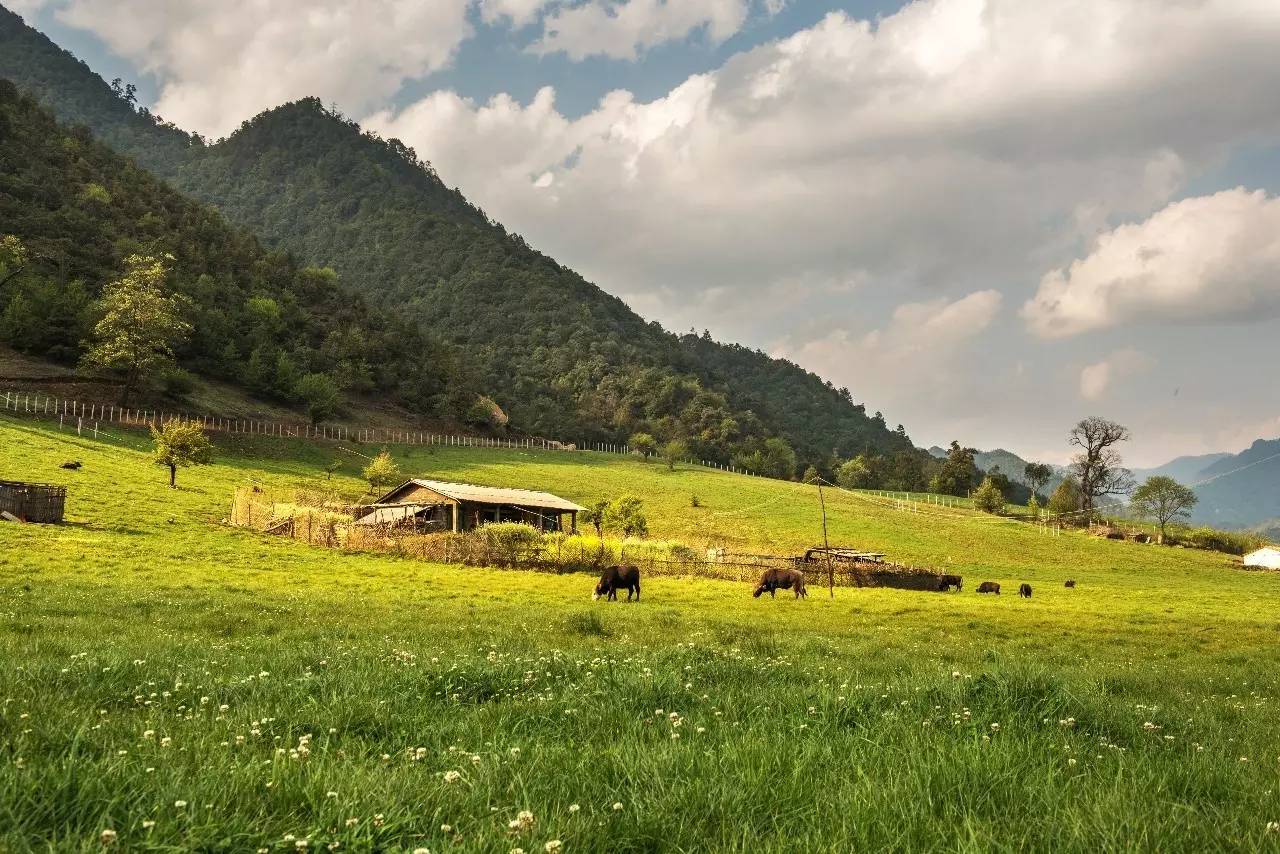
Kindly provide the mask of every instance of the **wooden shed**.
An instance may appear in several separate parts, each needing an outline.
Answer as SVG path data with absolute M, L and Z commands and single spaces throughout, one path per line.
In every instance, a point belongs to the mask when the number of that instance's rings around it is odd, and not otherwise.
M 576 531 L 577 514 L 585 508 L 550 493 L 529 490 L 489 487 L 460 483 L 413 479 L 395 488 L 367 507 L 367 512 L 357 519 L 357 524 L 398 527 L 407 526 L 426 531 L 469 531 L 489 522 L 512 521 L 525 523 L 544 531 Z
M 65 507 L 66 487 L 58 485 L 0 480 L 0 513 L 24 522 L 47 523 L 58 523 L 63 520 Z

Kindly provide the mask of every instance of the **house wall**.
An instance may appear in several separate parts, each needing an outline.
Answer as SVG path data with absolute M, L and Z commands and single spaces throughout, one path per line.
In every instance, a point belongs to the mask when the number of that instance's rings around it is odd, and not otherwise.
M 1280 569 L 1280 551 L 1272 550 L 1261 550 L 1245 556 L 1244 565 L 1273 569 Z

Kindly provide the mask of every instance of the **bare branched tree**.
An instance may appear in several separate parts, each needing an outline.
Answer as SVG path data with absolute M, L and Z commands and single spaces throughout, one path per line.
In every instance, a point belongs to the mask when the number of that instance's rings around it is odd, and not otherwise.
M 1133 489 L 1134 481 L 1130 472 L 1121 465 L 1122 460 L 1114 446 L 1130 438 L 1129 431 L 1123 425 L 1098 417 L 1088 417 L 1077 424 L 1069 433 L 1069 443 L 1082 450 L 1072 458 L 1072 468 L 1080 484 L 1082 508 L 1086 517 L 1091 517 L 1098 500 L 1107 496 L 1127 494 Z

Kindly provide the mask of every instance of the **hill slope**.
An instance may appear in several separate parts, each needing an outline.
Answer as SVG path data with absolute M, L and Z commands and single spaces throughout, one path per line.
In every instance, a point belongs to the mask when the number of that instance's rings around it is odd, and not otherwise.
M 910 441 L 852 402 L 851 394 L 796 366 L 741 347 L 728 347 L 694 336 L 675 336 L 639 317 L 624 304 L 508 233 L 443 183 L 411 148 L 371 137 L 312 98 L 265 113 L 219 144 L 206 146 L 138 114 L 93 73 L 10 13 L 0 11 L 0 71 L 70 121 L 80 121 L 193 195 L 216 205 L 234 222 L 252 229 L 270 245 L 288 249 L 311 262 L 333 266 L 352 287 L 458 346 L 474 386 L 491 391 L 520 427 L 550 434 L 622 440 L 636 429 L 689 438 L 698 456 L 720 460 L 758 450 L 763 436 L 780 433 L 799 452 L 799 466 L 870 450 L 886 453 L 910 450 Z
M 214 209 L 184 197 L 83 131 L 64 128 L 30 98 L 19 95 L 11 83 L 0 79 L 0 232 L 20 239 L 27 259 L 0 258 L 4 282 L 0 295 L 0 340 L 23 352 L 74 362 L 93 325 L 91 303 L 105 283 L 119 276 L 129 255 L 171 256 L 170 287 L 187 301 L 184 313 L 192 326 L 192 336 L 178 348 L 179 363 L 195 371 L 241 382 L 264 396 L 289 399 L 302 375 L 313 372 L 329 375 L 349 389 L 382 394 L 420 412 L 439 411 L 450 388 L 449 355 L 411 325 L 367 306 L 338 287 L 331 270 L 304 267 L 283 253 L 266 251 L 251 235 L 231 227 Z
M 1259 439 L 1243 452 L 1222 458 L 1201 470 L 1195 478 L 1201 483 L 1194 488 L 1201 501 L 1193 512 L 1193 520 L 1226 528 L 1250 528 L 1280 516 L 1280 439 L 1266 440 Z

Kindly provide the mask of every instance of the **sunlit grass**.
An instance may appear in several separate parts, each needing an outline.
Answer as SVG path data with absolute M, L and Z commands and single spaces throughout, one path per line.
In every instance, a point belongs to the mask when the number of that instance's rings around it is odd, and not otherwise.
M 322 850 L 336 842 L 342 850 L 539 851 L 556 839 L 568 850 L 1267 850 L 1267 821 L 1280 820 L 1280 716 L 1277 701 L 1280 576 L 1240 572 L 1221 555 L 1060 535 L 963 511 L 906 513 L 867 497 L 827 492 L 831 539 L 966 574 L 964 594 L 871 590 L 814 591 L 807 601 L 751 599 L 749 585 L 691 579 L 652 579 L 640 605 L 591 603 L 591 577 L 441 566 L 316 548 L 222 526 L 234 487 L 253 481 L 280 490 L 317 481 L 336 451 L 298 443 L 224 445 L 215 466 L 182 471 L 174 492 L 133 434 L 100 443 L 0 417 L 0 477 L 69 482 L 69 524 L 0 528 L 0 850 L 99 850 L 102 830 L 115 830 L 120 850 Z M 551 490 L 580 502 L 627 492 L 643 497 L 653 536 L 734 550 L 796 550 L 821 540 L 816 490 L 796 485 L 595 455 L 417 448 L 397 455 L 405 473 Z M 1006 596 L 981 598 L 971 591 L 985 577 L 1005 583 Z M 336 485 L 359 493 L 350 455 Z M 1029 602 L 1010 595 L 1024 579 L 1036 589 Z M 66 458 L 85 462 L 79 473 L 56 468 Z

